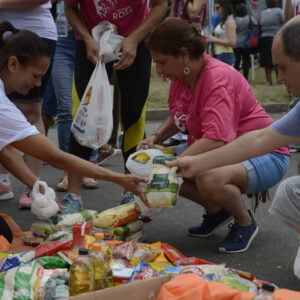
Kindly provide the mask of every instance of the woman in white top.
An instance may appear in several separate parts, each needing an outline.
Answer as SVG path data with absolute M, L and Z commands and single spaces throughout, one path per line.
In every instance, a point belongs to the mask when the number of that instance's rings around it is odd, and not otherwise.
M 233 10 L 232 5 L 230 0 L 215 0 L 215 10 L 217 14 L 221 17 L 218 24 L 214 30 L 212 35 L 208 35 L 207 40 L 213 43 L 213 56 L 222 61 L 230 65 L 233 65 L 235 61 L 235 55 L 233 49 L 236 43 L 236 24 L 233 15 Z
M 34 87 L 39 87 L 43 76 L 48 70 L 50 63 L 50 54 L 47 46 L 42 39 L 32 32 L 25 30 L 19 30 L 15 28 L 8 22 L 1 22 L 0 25 L 0 151 L 4 156 L 6 150 L 12 155 L 17 155 L 16 152 L 9 152 L 13 151 L 12 147 L 39 159 L 47 162 L 55 167 L 63 169 L 69 172 L 84 176 L 111 181 L 121 185 L 126 189 L 142 197 L 145 202 L 144 190 L 139 187 L 140 182 L 148 181 L 135 175 L 130 175 L 120 174 L 103 168 L 60 150 L 48 139 L 43 135 L 39 133 L 35 126 L 31 125 L 15 105 L 5 96 L 15 91 L 21 94 L 26 94 Z M 11 169 L 17 169 L 11 158 Z M 72 207 L 63 213 L 72 213 Z M 0 155 L 0 160 L 4 157 Z

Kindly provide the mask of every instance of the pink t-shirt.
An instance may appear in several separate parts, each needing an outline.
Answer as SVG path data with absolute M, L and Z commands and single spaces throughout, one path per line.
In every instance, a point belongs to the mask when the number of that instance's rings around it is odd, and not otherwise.
M 79 3 L 81 12 L 90 31 L 94 27 L 100 22 L 106 20 L 113 24 L 117 26 L 118 33 L 125 37 L 127 36 L 136 29 L 137 29 L 144 20 L 148 14 L 150 10 L 147 0 L 80 0 L 66 0 L 66 2 L 72 4 Z
M 233 68 L 226 64 L 205 54 L 204 59 L 205 66 L 201 73 L 196 85 L 195 89 L 190 89 L 184 80 L 172 82 L 170 86 L 169 101 L 170 113 L 176 125 L 180 131 L 188 134 L 188 144 L 190 145 L 200 138 L 207 138 L 222 141 L 226 143 L 231 141 L 243 134 L 250 131 L 266 127 L 273 123 L 273 119 L 268 115 L 260 104 L 256 99 L 249 84 L 241 74 Z M 289 155 L 288 147 L 284 147 L 277 150 L 277 152 Z

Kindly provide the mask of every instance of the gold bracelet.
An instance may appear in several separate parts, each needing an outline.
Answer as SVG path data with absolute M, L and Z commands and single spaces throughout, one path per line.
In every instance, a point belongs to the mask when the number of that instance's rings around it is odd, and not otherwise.
M 151 135 L 156 136 L 157 140 L 157 144 L 158 143 L 162 142 L 162 137 L 160 133 L 156 132 L 155 132 L 150 135 L 151 137 Z

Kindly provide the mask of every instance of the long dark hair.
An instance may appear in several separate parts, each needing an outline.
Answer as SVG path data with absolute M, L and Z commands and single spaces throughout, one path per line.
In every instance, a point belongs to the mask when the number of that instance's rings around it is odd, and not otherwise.
M 36 58 L 40 56 L 45 56 L 50 57 L 50 52 L 48 46 L 39 36 L 32 32 L 27 30 L 22 30 L 16 29 L 10 22 L 4 21 L 0 23 L 0 71 L 4 68 L 7 63 L 9 57 L 13 56 L 17 57 L 21 65 L 25 66 L 29 63 Z
M 215 0 L 215 4 L 219 4 L 222 7 L 224 15 L 221 17 L 219 22 L 219 24 L 220 22 L 222 27 L 226 21 L 228 17 L 229 16 L 233 14 L 233 8 L 230 0 Z

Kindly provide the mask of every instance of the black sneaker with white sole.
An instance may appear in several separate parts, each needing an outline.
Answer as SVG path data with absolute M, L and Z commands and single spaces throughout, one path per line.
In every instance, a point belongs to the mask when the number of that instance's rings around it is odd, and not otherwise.
M 219 229 L 222 226 L 232 220 L 232 215 L 223 208 L 218 212 L 213 214 L 208 214 L 203 215 L 203 221 L 201 225 L 189 228 L 189 234 L 190 236 L 199 237 L 207 237 L 215 233 L 215 231 Z

